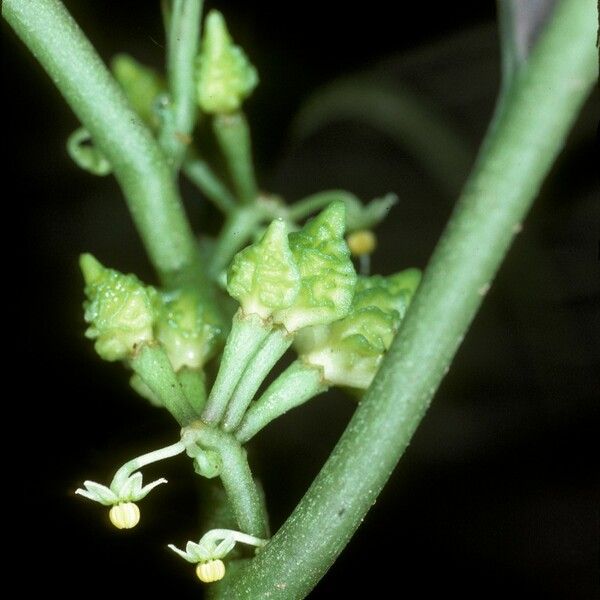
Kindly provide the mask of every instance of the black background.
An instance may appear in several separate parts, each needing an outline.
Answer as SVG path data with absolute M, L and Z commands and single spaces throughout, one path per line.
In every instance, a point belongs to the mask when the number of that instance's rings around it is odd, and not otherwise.
M 349 589 L 348 597 L 456 594 L 464 598 L 527 595 L 534 598 L 591 598 L 597 595 L 598 489 L 597 462 L 592 453 L 597 432 L 598 284 L 598 204 L 592 152 L 599 100 L 595 91 L 563 152 L 421 428 L 383 494 L 344 554 L 310 597 L 323 598 Z M 6 350 L 18 353 L 5 378 L 16 378 L 14 391 L 5 392 L 6 424 L 23 442 L 12 445 L 4 463 L 18 463 L 22 507 L 17 538 L 29 551 L 14 558 L 32 563 L 32 579 L 22 579 L 23 592 L 55 592 L 68 599 L 89 590 L 121 598 L 144 592 L 201 597 L 191 568 L 166 550 L 165 545 L 199 537 L 194 478 L 185 460 L 173 460 L 147 472 L 167 476 L 171 482 L 142 502 L 142 524 L 130 532 L 114 532 L 101 509 L 72 494 L 84 478 L 107 481 L 123 460 L 172 441 L 176 431 L 169 419 L 133 396 L 121 366 L 100 362 L 84 338 L 77 254 L 90 250 L 108 265 L 153 279 L 114 180 L 81 173 L 66 156 L 63 140 L 79 124 L 37 64 L 4 25 L 4 178 L 5 241 L 15 232 L 5 251 L 9 324 Z M 340 2 L 301 4 L 220 2 L 236 39 L 246 48 L 261 73 L 262 84 L 247 106 L 256 144 L 256 159 L 262 186 L 294 200 L 319 189 L 344 186 L 367 199 L 394 190 L 401 199 L 382 228 L 374 268 L 384 274 L 405 266 L 424 266 L 456 197 L 437 186 L 402 144 L 364 124 L 347 121 L 333 122 L 301 143 L 291 143 L 288 129 L 295 113 L 314 88 L 344 74 L 368 69 L 388 85 L 407 88 L 441 113 L 474 153 L 492 111 L 499 75 L 494 3 L 422 3 L 352 5 Z M 275 529 L 285 519 L 323 463 L 352 412 L 352 402 L 333 393 L 283 418 L 258 437 L 249 457 L 265 487 Z M 156 67 L 161 65 L 163 39 L 158 3 L 67 1 L 67 5 L 106 60 L 121 49 Z M 215 231 L 219 216 L 185 188 L 191 218 Z

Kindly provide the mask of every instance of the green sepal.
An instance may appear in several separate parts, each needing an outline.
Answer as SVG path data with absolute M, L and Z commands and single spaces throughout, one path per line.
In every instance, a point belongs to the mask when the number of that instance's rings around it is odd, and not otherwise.
M 269 226 L 259 241 L 239 252 L 234 258 L 228 272 L 227 281 L 227 289 L 230 295 L 240 303 L 244 314 L 257 314 L 263 319 L 267 319 L 275 312 L 291 306 L 300 292 L 300 274 L 289 246 L 286 225 L 282 219 L 276 219 Z
M 85 292 L 87 299 L 84 303 L 84 318 L 90 326 L 85 333 L 86 337 L 95 340 L 95 349 L 102 358 L 109 361 L 125 359 L 131 356 L 140 345 L 153 340 L 153 327 L 159 307 L 158 294 L 153 287 L 145 285 L 133 274 L 126 275 L 112 269 L 106 268 L 90 254 L 83 254 L 80 258 L 80 265 L 85 281 Z
M 345 204 L 339 201 L 331 204 L 317 216 L 306 223 L 302 230 L 289 234 L 289 244 L 300 274 L 300 290 L 292 306 L 274 315 L 274 320 L 284 325 L 290 333 L 305 327 L 329 323 L 345 316 L 350 310 L 356 279 L 356 275 L 344 237 L 345 225 Z
M 111 64 L 111 69 L 115 78 L 120 85 L 135 112 L 139 115 L 144 122 L 156 130 L 159 126 L 159 119 L 155 108 L 156 100 L 165 88 L 165 83 L 158 73 L 142 64 L 128 54 L 122 53 L 113 57 Z
M 205 112 L 211 114 L 220 114 L 233 112 L 239 110 L 244 99 L 250 95 L 258 83 L 258 74 L 240 47 L 235 45 L 228 31 L 224 17 L 220 12 L 212 9 L 207 16 L 198 64 L 197 85 L 197 97 L 200 108 Z

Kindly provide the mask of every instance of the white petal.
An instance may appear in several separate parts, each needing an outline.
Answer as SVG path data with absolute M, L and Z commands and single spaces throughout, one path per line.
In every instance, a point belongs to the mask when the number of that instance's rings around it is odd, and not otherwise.
M 186 545 L 186 551 L 190 558 L 194 560 L 194 562 L 199 562 L 207 559 L 207 558 L 202 551 L 200 545 L 192 541 L 188 541 Z
M 120 489 L 115 491 L 121 501 L 127 501 L 137 499 L 141 490 L 142 482 L 142 475 L 140 472 L 136 472 L 125 480 Z
M 106 506 L 114 504 L 118 502 L 118 497 L 107 487 L 92 481 L 85 481 L 84 485 L 87 490 L 88 494 L 81 494 Z
M 150 483 L 145 486 L 139 491 L 134 499 L 136 500 L 140 500 L 146 496 L 150 491 L 156 487 L 161 484 L 165 484 L 168 482 L 164 477 Z
M 169 548 L 180 556 L 187 561 L 193 563 L 197 562 L 196 561 L 191 559 L 186 552 L 183 551 L 178 548 L 174 545 L 169 543 L 168 548 Z
M 232 537 L 228 538 L 224 538 L 216 547 L 211 558 L 216 559 L 220 559 L 226 556 L 234 547 L 236 543 L 235 539 Z

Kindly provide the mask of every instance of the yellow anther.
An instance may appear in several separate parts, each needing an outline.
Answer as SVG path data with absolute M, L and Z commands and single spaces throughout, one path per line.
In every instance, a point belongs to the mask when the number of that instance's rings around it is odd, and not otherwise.
M 136 526 L 140 519 L 140 511 L 137 505 L 131 502 L 127 502 L 115 505 L 110 509 L 109 518 L 112 524 L 119 529 L 130 529 Z
M 370 255 L 376 249 L 377 241 L 375 234 L 369 230 L 359 230 L 354 232 L 353 232 L 347 236 L 347 243 L 351 253 L 356 256 Z
M 221 580 L 225 574 L 225 566 L 222 560 L 218 559 L 198 564 L 196 571 L 197 576 L 202 582 L 209 583 L 215 582 Z

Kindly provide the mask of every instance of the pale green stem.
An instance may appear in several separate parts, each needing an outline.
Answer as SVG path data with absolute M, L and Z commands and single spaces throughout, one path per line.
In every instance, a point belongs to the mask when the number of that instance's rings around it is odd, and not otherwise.
M 190 143 L 198 109 L 196 101 L 195 78 L 195 65 L 200 39 L 200 24 L 203 4 L 203 0 L 173 0 L 167 27 L 167 73 L 170 101 L 168 109 L 169 115 L 164 121 L 159 140 L 172 169 L 178 169 Z
M 295 222 L 302 220 L 314 213 L 321 210 L 333 202 L 338 201 L 346 202 L 347 199 L 354 200 L 356 195 L 343 190 L 326 190 L 311 195 L 297 202 L 290 206 L 287 212 L 287 217 Z
M 215 135 L 226 161 L 236 193 L 240 200 L 245 203 L 251 203 L 255 201 L 258 194 L 253 165 L 251 143 L 249 126 L 243 113 L 237 111 L 236 113 L 217 115 L 213 118 L 213 128 Z
M 184 161 L 182 169 L 187 178 L 222 212 L 227 215 L 235 209 L 236 205 L 236 200 L 232 194 L 218 177 L 214 173 L 207 163 L 199 157 L 190 157 Z
M 114 477 L 110 485 L 111 489 L 119 489 L 132 474 L 146 465 L 170 458 L 185 452 L 186 444 L 181 440 L 171 445 L 145 454 L 129 461 L 119 468 Z
M 190 271 L 200 271 L 196 243 L 182 206 L 172 173 L 157 142 L 139 117 L 131 108 L 123 92 L 83 33 L 59 0 L 4 0 L 1 13 L 48 73 L 85 128 L 89 131 L 95 145 L 111 164 L 114 173 L 123 190 L 128 206 L 147 251 L 163 282 L 170 283 Z
M 520 71 L 486 137 L 474 169 L 429 264 L 400 329 L 378 373 L 333 452 L 301 502 L 267 546 L 229 581 L 225 597 L 240 600 L 284 600 L 304 598 L 332 565 L 368 512 L 407 446 L 446 372 L 512 241 L 541 186 L 597 76 L 598 57 L 595 45 L 597 14 L 594 0 L 561 0 L 525 66 Z M 368 567 L 376 570 L 377 556 Z M 285 589 L 279 587 L 279 582 L 286 582 Z
M 130 366 L 179 423 L 183 427 L 198 417 L 188 401 L 181 384 L 174 371 L 167 355 L 163 348 L 158 345 L 143 345 L 130 361 Z
M 221 427 L 225 431 L 232 431 L 237 428 L 247 409 L 259 388 L 275 365 L 291 345 L 293 337 L 281 328 L 276 328 L 269 334 L 247 366 L 229 402 Z
M 327 390 L 328 386 L 323 380 L 322 369 L 312 366 L 298 359 L 287 368 L 268 388 L 264 393 L 248 410 L 235 434 L 236 439 L 241 443 L 245 443 L 272 421 L 292 409 L 304 403 Z
M 247 206 L 238 206 L 229 214 L 221 231 L 212 256 L 210 267 L 210 273 L 213 278 L 217 278 L 224 270 L 228 268 L 235 254 L 249 243 L 257 227 L 263 219 L 263 212 L 257 205 L 249 205 Z
M 214 424 L 219 423 L 224 414 L 229 400 L 245 368 L 271 330 L 264 323 L 261 318 L 256 315 L 244 316 L 239 309 L 232 319 L 232 327 L 226 342 L 217 376 L 202 415 L 203 422 Z
M 178 371 L 177 376 L 189 404 L 196 415 L 200 415 L 206 402 L 206 396 L 205 377 L 203 371 L 183 367 Z
M 245 533 L 261 538 L 268 538 L 268 525 L 265 507 L 262 496 L 258 487 L 252 476 L 247 460 L 246 452 L 231 434 L 227 434 L 212 426 L 208 426 L 201 420 L 190 425 L 185 431 L 195 437 L 197 443 L 204 448 L 218 452 L 222 462 L 222 467 L 220 476 L 233 513 L 239 528 Z

